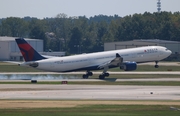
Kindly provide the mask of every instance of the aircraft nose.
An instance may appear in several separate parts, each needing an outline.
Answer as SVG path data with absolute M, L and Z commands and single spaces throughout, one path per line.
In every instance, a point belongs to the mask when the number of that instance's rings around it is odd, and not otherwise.
M 167 51 L 169 56 L 170 55 L 172 54 L 172 51 L 170 50 Z
M 172 51 L 170 49 L 169 52 L 170 56 L 172 53 Z

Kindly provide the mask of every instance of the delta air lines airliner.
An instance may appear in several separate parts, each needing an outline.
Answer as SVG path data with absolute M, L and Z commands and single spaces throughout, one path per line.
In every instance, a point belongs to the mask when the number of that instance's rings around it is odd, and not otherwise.
M 103 70 L 102 74 L 100 76 L 99 74 L 99 79 L 104 79 L 104 78 L 109 76 L 108 69 L 118 67 L 122 70 L 127 71 L 131 71 L 136 70 L 137 66 L 137 63 L 154 62 L 155 62 L 155 68 L 158 68 L 158 62 L 168 57 L 172 52 L 165 47 L 159 46 L 151 46 L 141 47 L 126 49 L 118 50 L 108 51 L 93 53 L 83 54 L 70 56 L 58 57 L 53 57 L 49 58 L 39 54 L 35 49 L 34 49 L 22 38 L 17 38 L 16 41 L 25 61 L 25 62 L 20 63 L 17 65 L 22 66 L 28 66 L 42 70 L 56 72 L 64 72 L 79 71 L 83 70 L 87 72 L 83 76 L 83 78 L 88 78 L 88 77 L 93 75 L 94 74 L 90 71 L 97 70 Z

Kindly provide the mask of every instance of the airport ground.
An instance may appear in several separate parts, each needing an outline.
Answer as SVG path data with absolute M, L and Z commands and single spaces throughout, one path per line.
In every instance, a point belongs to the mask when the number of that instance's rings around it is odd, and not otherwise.
M 32 83 L 28 80 L 1 80 L 0 87 L 0 114 L 4 116 L 10 115 L 14 115 L 23 114 L 27 116 L 27 114 L 40 115 L 46 116 L 51 114 L 52 116 L 61 115 L 126 115 L 131 116 L 136 115 L 140 116 L 149 115 L 154 115 L 163 116 L 168 115 L 175 116 L 179 116 L 180 110 L 180 73 L 179 62 L 174 63 L 163 63 L 161 68 L 157 71 L 153 70 L 150 70 L 153 64 L 154 63 L 149 63 L 144 66 L 139 66 L 144 70 L 127 73 L 121 71 L 108 78 L 119 76 L 116 82 L 112 82 L 99 80 L 94 77 L 91 79 L 81 80 L 71 79 L 72 82 L 62 85 L 59 80 L 51 81 L 49 84 L 49 80 L 41 80 L 36 83 Z M 14 68 L 6 72 L 4 71 L 0 71 L 2 75 L 7 74 L 19 74 L 19 72 Z M 4 70 L 12 65 L 8 64 L 0 63 L 1 69 Z M 75 73 L 70 73 L 70 75 L 80 75 L 85 72 L 77 72 Z M 39 74 L 40 71 L 28 71 L 27 73 Z M 110 71 L 115 74 L 118 69 L 117 69 Z M 100 72 L 95 72 L 96 77 Z M 1 67 L 2 66 L 7 66 L 5 69 Z M 157 83 L 155 84 L 148 84 L 146 83 Z M 24 73 L 21 69 L 20 73 Z M 162 83 L 167 83 L 163 86 Z M 68 79 L 62 79 L 66 81 Z M 41 73 L 47 73 L 45 72 L 40 72 Z M 169 85 L 167 84 L 172 83 Z

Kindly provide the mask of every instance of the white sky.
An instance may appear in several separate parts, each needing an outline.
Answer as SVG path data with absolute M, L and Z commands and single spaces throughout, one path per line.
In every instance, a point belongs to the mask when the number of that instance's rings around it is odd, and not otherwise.
M 64 13 L 68 15 L 69 16 L 84 16 L 88 17 L 101 14 L 105 15 L 112 16 L 116 14 L 122 17 L 132 14 L 137 13 L 151 12 L 152 13 L 157 11 L 157 0 L 0 0 L 0 18 L 4 18 L 13 16 L 14 17 L 21 17 L 21 18 L 26 16 L 35 17 L 42 19 L 48 17 L 54 17 L 58 14 L 60 13 Z M 175 12 L 180 11 L 180 0 L 161 0 L 162 10 L 163 11 L 168 11 Z

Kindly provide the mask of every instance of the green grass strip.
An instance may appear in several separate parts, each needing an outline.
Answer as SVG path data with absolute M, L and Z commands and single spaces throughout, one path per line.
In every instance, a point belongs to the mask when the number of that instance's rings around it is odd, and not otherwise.
M 179 116 L 180 112 L 180 111 L 172 109 L 171 110 L 171 106 L 155 105 L 102 105 L 98 104 L 100 105 L 83 105 L 75 107 L 69 108 L 40 108 L 16 109 L 0 109 L 0 112 L 1 116 Z M 180 108 L 180 106 L 176 106 L 176 108 Z

